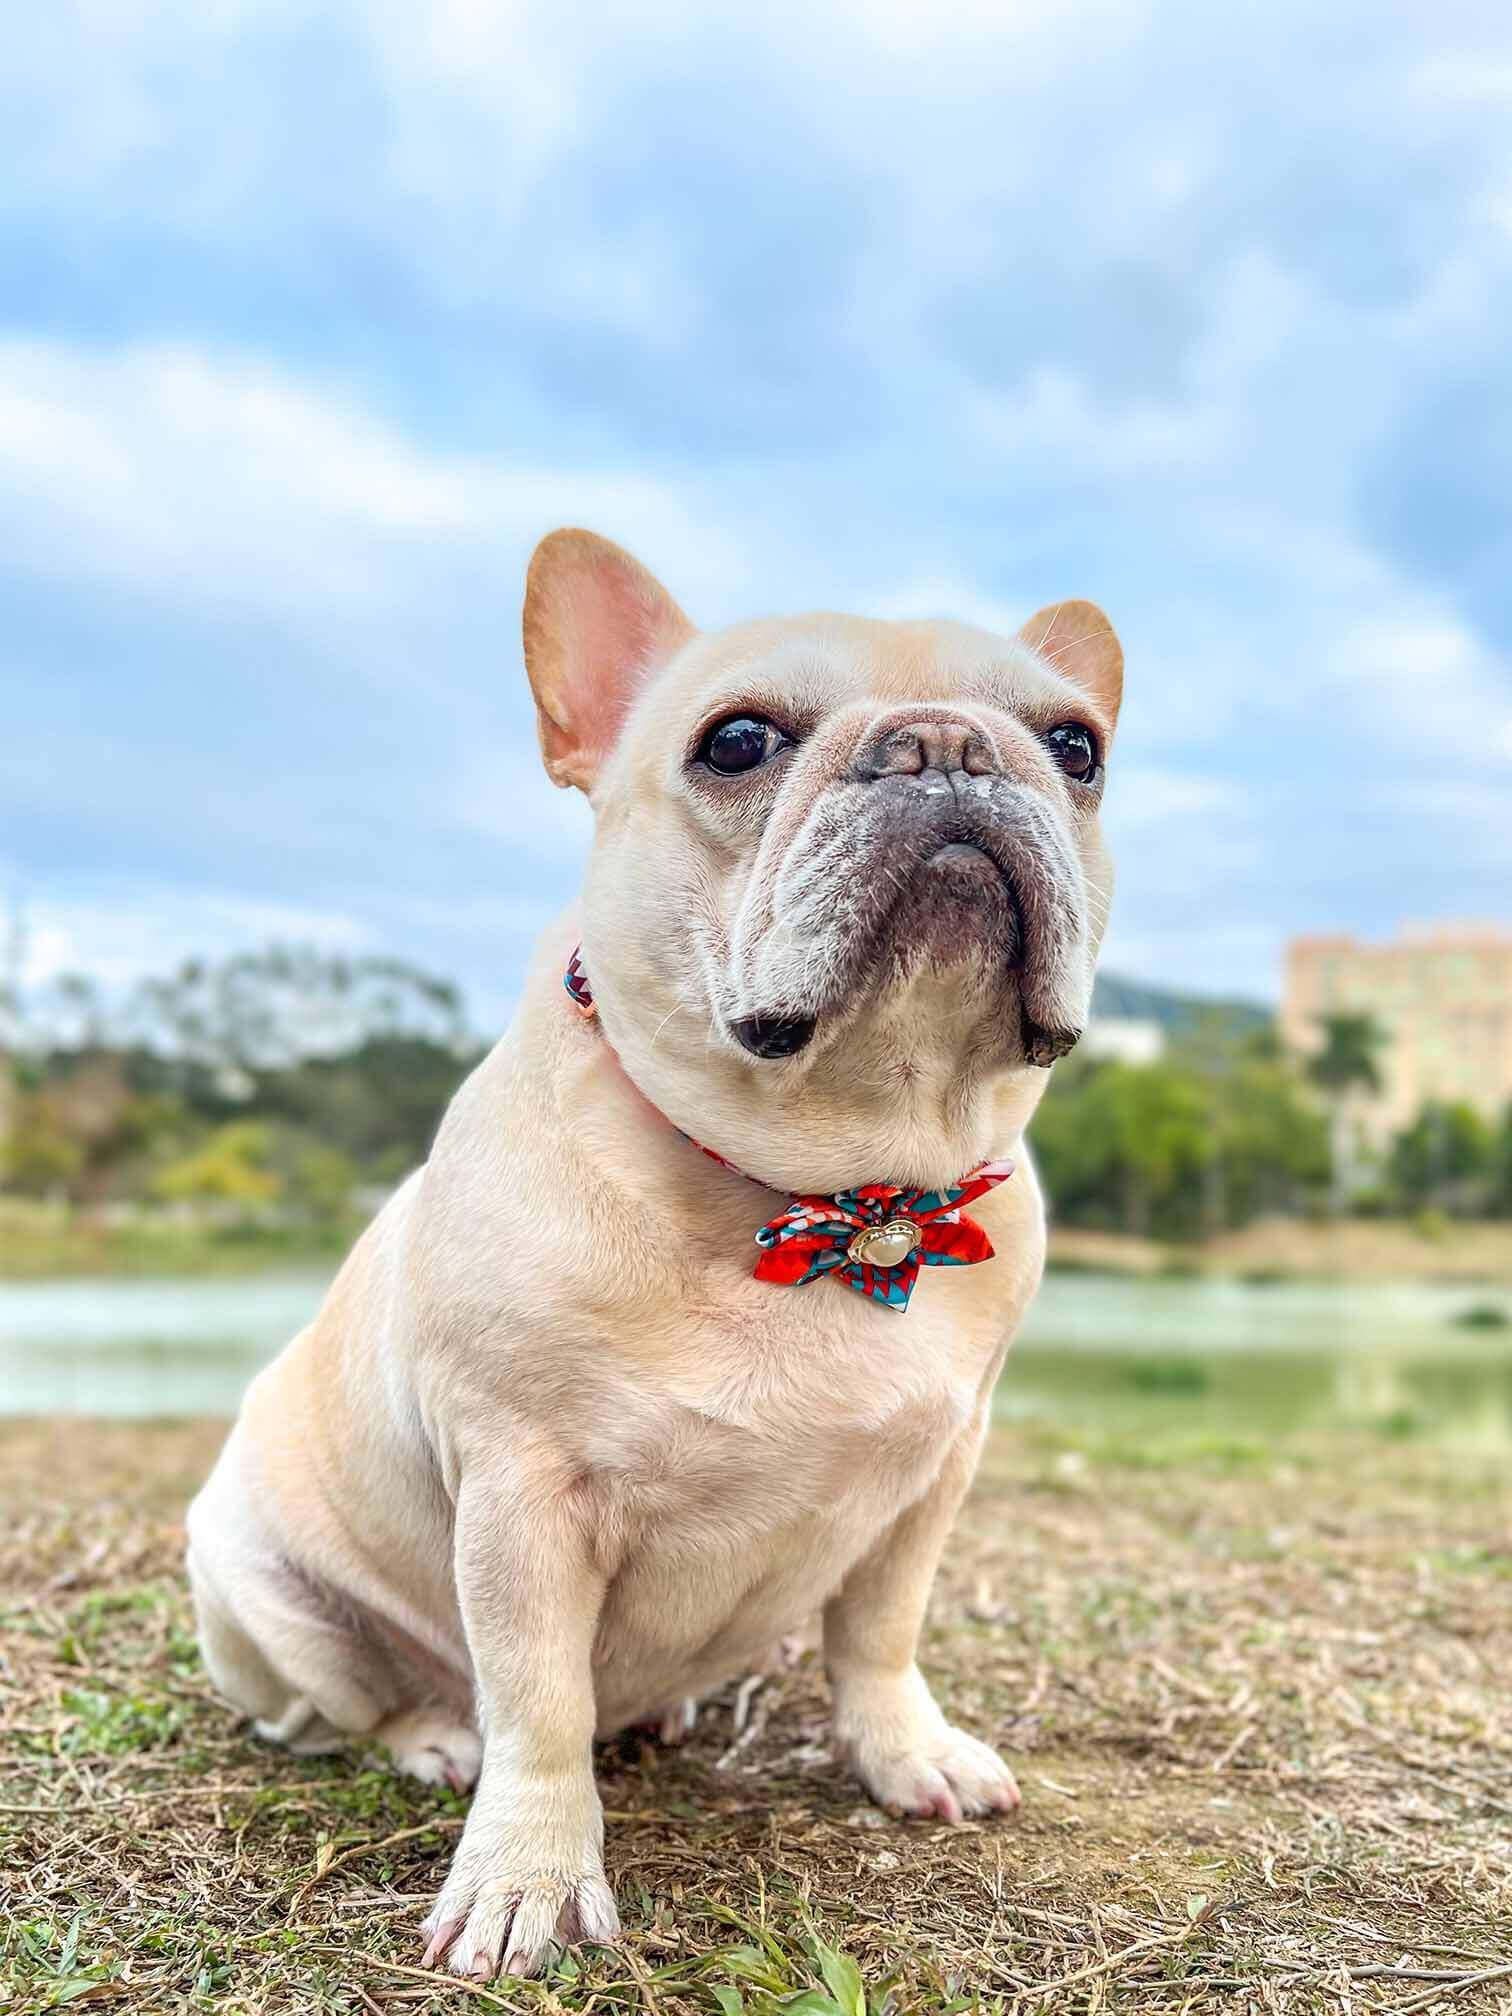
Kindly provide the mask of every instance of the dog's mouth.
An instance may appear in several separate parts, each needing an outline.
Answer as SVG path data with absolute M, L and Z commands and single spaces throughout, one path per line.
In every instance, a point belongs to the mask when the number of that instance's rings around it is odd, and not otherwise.
M 817 954 L 801 971 L 812 982 L 756 1013 L 727 1021 L 729 1032 L 750 1055 L 765 1060 L 791 1059 L 807 1048 L 828 1018 L 846 1014 L 860 998 L 924 968 L 961 972 L 963 986 L 975 989 L 1018 1025 L 1018 1046 L 1027 1062 L 1046 1067 L 1071 1050 L 1080 1035 L 1080 1015 L 1068 1012 L 1067 951 L 1081 937 L 1079 869 L 1015 796 L 1011 805 L 986 796 L 957 803 L 945 820 L 911 793 L 852 841 L 848 862 L 832 867 L 829 854 L 804 870 L 798 917 L 782 919 L 788 934 L 803 934 Z M 806 915 L 820 886 L 828 892 L 827 916 Z

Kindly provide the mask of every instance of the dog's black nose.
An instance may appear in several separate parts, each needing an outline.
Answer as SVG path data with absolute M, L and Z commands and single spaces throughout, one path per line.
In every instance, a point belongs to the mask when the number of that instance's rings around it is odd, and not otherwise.
M 920 775 L 928 771 L 989 775 L 999 768 L 989 742 L 979 729 L 966 720 L 939 718 L 910 722 L 884 730 L 864 744 L 854 764 L 853 775 L 862 782 L 893 776 Z
M 732 1022 L 731 1031 L 744 1048 L 753 1055 L 766 1060 L 794 1055 L 807 1045 L 816 1027 L 814 1018 L 772 1018 L 759 1015 Z

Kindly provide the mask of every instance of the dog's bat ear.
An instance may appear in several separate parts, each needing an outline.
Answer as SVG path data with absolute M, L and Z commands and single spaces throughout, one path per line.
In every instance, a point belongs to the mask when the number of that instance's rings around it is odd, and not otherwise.
M 550 532 L 536 547 L 528 568 L 523 615 L 523 638 L 526 669 L 536 704 L 540 740 L 546 768 L 554 783 L 590 791 L 601 766 L 614 745 L 628 708 L 645 675 L 695 634 L 694 627 L 657 580 L 628 553 L 604 538 L 578 528 Z
M 1046 605 L 1021 627 L 1017 637 L 1059 673 L 1076 683 L 1098 703 L 1110 732 L 1116 722 L 1123 693 L 1123 649 L 1106 615 L 1097 605 L 1082 599 Z

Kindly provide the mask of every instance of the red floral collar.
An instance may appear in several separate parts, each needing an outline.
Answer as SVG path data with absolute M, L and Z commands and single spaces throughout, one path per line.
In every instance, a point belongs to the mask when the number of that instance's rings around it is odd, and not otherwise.
M 804 1194 L 793 1197 L 785 1209 L 756 1232 L 754 1241 L 762 1249 L 753 1277 L 782 1285 L 803 1285 L 828 1275 L 888 1307 L 905 1310 L 922 1266 L 972 1265 L 992 1257 L 994 1249 L 982 1227 L 959 1209 L 1007 1179 L 1015 1166 L 1009 1160 L 983 1162 L 948 1190 L 930 1191 L 873 1182 L 830 1195 Z M 598 1015 L 578 947 L 563 976 L 565 988 L 581 1015 L 592 1020 Z M 746 1173 L 696 1140 L 700 1151 L 735 1174 Z

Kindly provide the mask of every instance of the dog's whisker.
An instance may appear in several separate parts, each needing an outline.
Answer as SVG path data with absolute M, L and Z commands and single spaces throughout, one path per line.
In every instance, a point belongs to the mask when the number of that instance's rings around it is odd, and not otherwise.
M 682 1004 L 678 1002 L 659 1023 L 650 1040 L 650 1047 L 653 1053 L 661 1035 L 670 1022 L 678 1015 L 686 1012 Z

